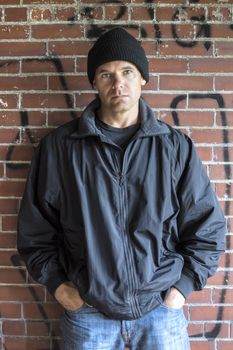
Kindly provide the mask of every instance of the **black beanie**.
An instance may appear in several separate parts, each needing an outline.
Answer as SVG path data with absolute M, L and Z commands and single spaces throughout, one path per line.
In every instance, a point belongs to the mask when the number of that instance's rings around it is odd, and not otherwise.
M 119 27 L 112 29 L 100 36 L 88 53 L 87 66 L 87 71 L 89 80 L 92 85 L 93 83 L 96 69 L 101 65 L 105 63 L 118 60 L 127 61 L 134 64 L 140 72 L 142 76 L 147 83 L 149 80 L 149 74 L 148 61 L 145 54 L 144 50 L 138 41 L 131 35 L 125 30 Z

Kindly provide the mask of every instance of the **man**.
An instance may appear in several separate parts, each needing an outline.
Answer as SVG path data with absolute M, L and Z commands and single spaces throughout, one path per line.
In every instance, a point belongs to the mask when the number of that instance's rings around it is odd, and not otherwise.
M 114 28 L 100 37 L 88 54 L 88 76 L 91 84 L 98 91 L 98 96 L 86 109 L 81 117 L 60 127 L 43 139 L 36 151 L 31 167 L 19 216 L 18 250 L 25 261 L 29 272 L 35 280 L 45 285 L 65 310 L 62 326 L 63 334 L 63 349 L 123 350 L 125 346 L 140 350 L 187 350 L 189 346 L 185 320 L 182 307 L 186 299 L 192 291 L 203 289 L 208 277 L 216 271 L 220 254 L 224 249 L 225 221 L 215 195 L 191 141 L 186 135 L 155 119 L 152 110 L 141 98 L 141 88 L 149 81 L 148 62 L 143 49 L 133 36 L 123 29 Z

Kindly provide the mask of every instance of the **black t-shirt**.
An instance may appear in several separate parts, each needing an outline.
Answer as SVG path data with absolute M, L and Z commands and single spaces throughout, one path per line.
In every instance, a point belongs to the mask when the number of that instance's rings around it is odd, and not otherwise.
M 100 129 L 103 134 L 117 145 L 121 147 L 124 151 L 132 138 L 138 130 L 140 126 L 140 124 L 136 124 L 126 127 L 122 128 L 114 127 L 110 125 L 105 123 L 98 118 L 96 116 L 96 125 L 98 129 Z

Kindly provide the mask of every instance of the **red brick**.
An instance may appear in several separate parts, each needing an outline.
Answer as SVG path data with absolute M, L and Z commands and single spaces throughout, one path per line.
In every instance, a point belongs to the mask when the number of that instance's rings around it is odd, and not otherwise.
M 2 303 L 1 301 L 0 306 L 0 311 L 1 317 L 5 319 L 6 318 L 21 318 L 21 304 L 17 303 Z
M 41 4 L 46 4 L 50 5 L 55 4 L 61 5 L 62 4 L 66 5 L 71 4 L 75 4 L 75 1 L 77 0 L 23 0 L 23 4 L 38 4 L 43 5 Z
M 154 39 L 151 41 L 143 41 L 141 46 L 142 46 L 145 51 L 146 55 L 153 55 L 153 56 L 158 52 L 160 45 L 161 44 L 158 44 Z
M 32 129 L 31 130 L 30 139 L 28 139 L 28 135 L 25 130 L 23 130 L 22 135 L 22 143 L 27 144 L 25 145 L 31 144 L 31 142 L 35 143 L 36 144 L 44 137 L 50 132 L 54 129 L 50 128 L 34 128 Z
M 80 94 L 76 94 L 76 98 L 75 100 L 76 104 L 75 107 L 78 108 L 82 109 L 86 107 L 88 103 L 90 103 L 95 97 L 94 93 L 90 94 L 91 93 L 78 93 Z
M 228 338 L 230 333 L 230 329 L 229 324 L 222 323 L 220 326 L 220 331 L 218 333 L 217 338 Z M 218 328 L 219 324 L 215 324 L 211 322 L 212 323 L 205 323 L 204 327 L 204 331 L 207 337 L 208 336 L 208 332 L 209 334 L 214 328 L 216 325 Z
M 30 336 L 37 336 L 35 337 L 44 336 L 48 336 L 50 333 L 50 322 L 46 321 L 39 322 L 37 321 L 27 321 L 26 323 L 27 335 Z
M 55 19 L 58 21 L 67 21 L 71 18 L 75 18 L 77 9 L 74 7 L 71 7 L 67 8 L 56 8 L 55 11 Z
M 23 162 L 27 161 L 31 161 L 33 153 L 34 153 L 34 149 L 32 145 L 33 144 L 27 144 L 23 145 L 14 145 L 12 149 L 11 156 L 9 161 L 11 162 L 18 161 L 23 161 Z M 0 150 L 1 151 L 1 147 Z M 1 155 L 1 152 L 0 153 Z
M 213 303 L 215 304 L 224 303 L 229 304 L 233 304 L 233 296 L 232 289 L 229 289 L 225 288 L 223 289 L 214 289 L 213 292 Z
M 231 196 L 233 195 L 233 184 L 231 183 L 216 183 L 215 186 L 215 190 L 216 192 L 218 197 L 223 197 L 227 198 L 229 195 L 230 192 Z
M 89 90 L 90 88 L 90 84 L 87 77 L 85 76 L 66 76 L 66 86 L 68 91 L 71 91 L 76 90 L 74 91 L 81 90 Z M 52 90 L 63 90 L 64 88 L 61 83 L 61 80 L 59 76 L 52 76 L 50 77 L 49 78 L 49 89 Z
M 190 315 L 192 320 L 216 320 L 218 315 L 219 307 L 220 306 L 204 306 L 198 307 L 194 306 L 190 306 Z M 225 306 L 224 304 L 223 310 L 224 316 L 224 320 L 232 320 L 233 306 Z
M 81 26 L 77 24 L 73 25 L 61 24 L 44 24 L 42 25 L 33 25 L 32 28 L 32 38 L 40 39 L 44 39 L 48 38 L 52 39 L 59 38 L 78 38 L 83 36 L 82 34 L 82 30 Z
M 213 126 L 214 124 L 214 113 L 212 112 L 195 111 L 191 111 L 187 110 L 188 111 L 177 111 L 177 116 L 179 121 L 179 125 L 182 126 Z M 163 110 L 161 119 L 167 123 L 172 124 L 170 125 L 174 124 L 174 119 L 171 112 L 164 112 Z
M 12 162 L 8 163 L 8 165 L 10 166 L 6 167 L 6 178 L 13 179 L 26 179 L 28 174 L 28 172 L 29 164 L 27 164 L 23 163 L 23 168 L 22 165 L 17 162 L 16 163 Z M 10 167 L 11 165 L 11 169 Z
M 0 198 L 0 214 L 16 214 L 18 210 L 18 200 L 14 199 L 6 198 Z
M 4 173 L 4 164 L 0 164 L 0 178 L 3 178 L 5 176 Z
M 176 11 L 176 8 L 173 8 L 168 6 L 164 7 L 158 6 L 156 8 L 156 21 L 160 22 L 165 21 L 171 21 Z
M 215 50 L 218 56 L 222 55 L 225 56 L 223 55 L 229 56 L 227 55 L 232 56 L 233 50 L 233 42 L 231 41 L 224 40 L 220 41 L 216 41 L 215 44 Z
M 191 109 L 211 109 L 215 110 L 216 108 L 220 108 L 220 107 L 217 100 L 215 95 L 213 94 L 204 94 L 202 95 L 200 94 L 196 95 L 199 98 L 194 98 L 191 96 L 189 96 L 188 104 L 188 108 Z M 193 95 L 195 96 L 195 94 Z
M 7 76 L 9 77 L 1 77 L 0 82 L 0 91 L 4 91 L 29 90 L 46 90 L 47 88 L 47 84 L 46 77 L 44 76 L 33 76 L 33 80 L 31 76 L 25 77 L 21 77 L 17 76 L 11 77 Z
M 44 288 L 39 286 L 39 287 L 32 286 L 34 287 L 32 287 L 34 291 L 33 296 L 30 290 L 29 286 L 24 287 L 10 286 L 0 286 L 0 297 L 1 301 L 17 301 L 17 302 L 21 301 L 26 302 L 33 302 L 34 300 L 34 294 L 35 292 L 37 298 L 40 302 L 44 300 Z M 26 304 L 23 306 L 33 305 L 35 304 Z
M 211 289 L 209 288 L 207 288 L 200 291 L 192 292 L 190 296 L 188 297 L 187 302 L 188 303 L 210 303 L 211 301 Z
M 192 139 L 197 143 L 207 143 L 205 144 L 211 143 L 209 144 L 216 143 L 223 143 L 224 141 L 223 134 L 223 130 L 219 129 L 220 130 L 208 129 L 194 129 L 196 130 L 192 130 Z M 233 131 L 229 129 L 228 134 L 229 142 L 233 142 Z
M 212 147 L 203 147 L 197 146 L 196 149 L 197 152 L 202 161 L 211 161 L 213 160 L 212 153 Z
M 43 303 L 37 304 L 39 303 L 32 303 L 30 304 L 27 303 L 23 304 L 23 313 L 25 318 L 36 319 L 43 319 L 45 314 L 48 319 L 60 319 L 64 311 L 63 310 L 61 306 L 56 303 Z M 41 313 L 41 309 L 43 309 L 43 313 Z
M 220 261 L 219 266 L 222 267 L 231 267 L 233 263 L 233 254 L 229 253 L 226 253 L 222 255 Z M 229 273 L 230 278 L 232 278 L 233 277 L 233 273 Z
M 196 336 L 194 335 L 199 334 L 203 335 L 204 333 L 204 324 L 202 323 L 191 323 L 191 321 L 188 325 L 188 331 L 189 337 Z
M 212 22 L 211 27 L 211 36 L 214 38 L 223 38 L 225 41 L 228 38 L 232 38 L 232 31 L 229 24 L 213 24 Z
M 5 250 L 1 251 L 0 258 L 0 265 L 3 266 L 12 266 L 13 262 L 12 264 L 12 257 L 17 253 L 16 249 L 13 249 L 9 250 Z
M 88 51 L 89 51 L 93 44 L 93 42 L 84 40 L 86 41 L 59 41 L 49 42 L 49 54 L 63 55 L 77 55 L 75 56 L 83 55 L 87 55 Z
M 5 109 L 3 110 L 8 109 L 17 108 L 17 99 L 18 99 L 17 95 L 7 94 L 9 95 L 0 95 L 0 109 Z
M 0 233 L 0 246 L 1 248 L 12 249 L 16 249 L 16 235 L 15 233 L 11 233 L 7 232 L 9 233 Z
M 46 44 L 42 42 L 3 42 L 2 41 L 1 46 L 0 56 L 11 56 L 9 57 L 20 56 L 25 57 L 29 56 L 33 56 L 37 57 L 43 55 L 45 55 L 46 49 Z
M 190 72 L 214 73 L 224 73 L 233 72 L 233 63 L 232 59 L 226 58 L 193 58 L 189 60 L 190 70 Z
M 199 55 L 203 57 L 208 56 L 206 57 L 212 56 L 212 51 L 211 49 L 207 50 L 206 49 L 204 45 L 205 42 L 201 41 L 197 42 L 197 44 L 191 48 L 182 46 L 173 41 L 163 41 L 161 45 L 159 46 L 160 54 L 163 55 L 173 55 L 171 56 L 180 55 L 190 57 L 194 56 Z
M 189 23 L 179 23 L 181 22 L 174 24 L 173 31 L 174 29 L 175 33 L 177 45 L 181 46 L 186 45 L 186 46 L 190 45 L 194 47 L 195 47 L 194 43 L 195 44 L 197 45 L 199 39 L 197 39 L 195 33 L 196 29 L 196 25 L 191 22 Z M 165 39 L 173 39 L 174 41 L 174 33 L 173 33 L 171 24 L 170 23 L 168 24 L 160 24 L 160 29 L 162 34 L 162 38 Z
M 48 112 L 48 125 L 51 126 L 59 126 L 63 124 L 72 120 L 74 115 L 75 116 L 78 117 L 78 113 L 76 112 L 72 113 L 72 114 L 69 112 L 58 111 L 56 112 Z
M 2 59 L 4 60 L 0 60 L 0 73 L 2 74 L 6 74 L 19 73 L 20 65 L 19 66 L 19 61 L 8 59 L 10 60 L 6 60 Z
M 51 9 L 43 8 L 33 8 L 31 9 L 30 10 L 30 17 L 32 21 L 36 21 L 40 22 L 53 20 L 52 19 L 52 13 Z
M 191 341 L 191 350 L 215 350 L 215 342 L 213 341 L 209 341 L 205 340 L 201 341 L 193 340 L 195 341 Z
M 17 339 L 18 338 L 13 338 L 13 339 L 9 337 L 8 339 L 6 336 L 5 341 L 5 349 L 16 350 L 28 350 L 26 349 L 34 350 L 38 350 L 38 349 L 42 350 L 46 350 L 50 349 L 50 339 L 46 340 L 42 339 L 42 340 L 36 338 L 34 339 L 26 338 L 28 337 L 23 338 L 21 337 Z
M 144 20 L 142 21 L 150 20 L 154 20 L 155 18 L 155 14 L 153 10 L 153 8 L 152 9 L 149 14 L 148 9 L 148 7 L 141 6 L 137 7 L 136 8 L 135 6 L 131 8 L 131 20 Z M 153 11 L 153 18 L 151 18 L 151 12 Z M 122 19 L 127 19 L 127 17 L 125 18 L 123 17 Z M 112 19 L 114 18 L 109 18 Z
M 81 20 L 88 20 L 86 21 L 92 20 L 90 21 L 97 20 L 102 20 L 103 18 L 103 7 L 97 6 L 93 6 L 95 7 L 80 7 L 79 15 L 80 15 Z M 105 13 L 107 13 L 109 8 L 109 6 L 108 8 L 105 4 Z M 86 32 L 88 32 L 90 28 L 90 27 L 88 24 L 86 27 Z M 110 7 L 110 8 L 113 7 L 113 8 L 115 7 L 114 4 Z M 100 5 L 99 3 L 98 5 Z
M 222 200 L 220 200 L 220 204 L 224 213 L 226 214 L 224 215 L 231 215 L 232 217 L 233 213 L 233 201 L 224 201 L 224 199 Z
M 215 79 L 215 86 L 216 90 L 232 91 L 233 81 L 233 77 L 231 76 L 226 76 L 222 77 L 218 76 Z M 233 68 L 233 65 L 232 66 Z
M 20 0 L 7 0 L 7 5 L 15 5 L 20 4 Z M 6 5 L 6 0 L 0 0 L 0 5 Z
M 13 7 L 8 7 L 10 8 L 5 8 L 5 21 L 8 22 L 20 22 L 27 21 L 27 8 L 21 7 L 23 8 Z
M 87 62 L 86 58 L 80 57 L 79 56 L 76 60 L 76 70 L 78 73 L 83 72 L 81 73 L 86 73 L 87 69 Z
M 219 146 L 213 147 L 214 155 L 214 160 L 218 162 L 227 161 L 225 160 L 232 162 L 233 160 L 233 146 L 232 148 L 229 144 L 227 147 L 217 147 Z M 226 154 L 229 158 L 230 159 L 226 159 Z
M 210 175 L 211 179 L 215 180 L 219 180 L 226 179 L 226 170 L 225 165 L 221 164 L 214 164 L 209 166 L 210 171 Z M 232 174 L 233 169 L 233 165 L 227 165 L 228 167 L 228 171 L 231 171 Z
M 224 101 L 225 105 L 226 106 L 222 108 L 231 109 L 232 109 L 233 103 L 233 95 L 232 93 L 224 94 L 221 91 L 221 95 Z
M 15 128 L 9 129 L 0 128 L 0 137 L 1 143 L 8 143 L 6 144 L 14 142 L 15 139 L 19 132 L 19 130 Z
M 67 58 L 56 60 L 58 59 L 45 59 L 41 58 L 43 59 L 30 59 L 22 60 L 22 72 L 25 73 L 58 73 L 62 74 L 63 73 L 74 72 L 75 66 L 75 59 L 73 58 Z
M 17 216 L 15 215 L 6 215 L 8 216 L 3 216 L 2 219 L 2 230 L 5 231 L 15 231 L 17 227 Z
M 218 23 L 219 21 L 222 22 L 231 21 L 231 14 L 230 7 L 223 7 L 218 6 L 214 7 L 208 7 L 208 19 L 213 22 L 217 21 Z M 214 34 L 213 36 L 215 37 Z M 229 4 L 230 6 L 230 3 Z
M 217 344 L 217 350 L 232 350 L 233 348 L 233 340 L 223 340 L 225 341 L 221 340 L 223 341 L 218 341 Z
M 225 272 L 221 271 L 222 272 L 218 272 L 213 276 L 208 279 L 208 285 L 217 286 L 224 286 L 229 284 L 233 284 L 233 277 L 230 273 L 228 277 Z M 226 281 L 226 277 L 228 278 Z
M 171 59 L 167 58 L 166 59 L 162 58 L 150 58 L 149 61 L 150 72 L 153 73 L 185 73 L 187 70 L 187 61 L 186 59 L 174 58 Z
M 26 322 L 22 321 L 16 320 L 18 321 L 3 320 L 2 326 L 2 330 L 4 335 L 10 335 L 19 336 L 24 335 L 26 334 L 25 323 Z
M 42 94 L 35 94 L 31 93 L 31 94 L 27 93 L 23 94 L 22 103 L 23 108 L 54 108 L 58 109 L 63 108 L 61 109 L 73 108 L 73 96 L 65 92 L 61 94 L 44 93 Z M 67 98 L 71 104 L 69 107 L 67 104 Z
M 11 196 L 16 197 L 14 196 L 21 197 L 24 190 L 25 184 L 25 182 L 23 181 L 11 181 L 3 180 L 5 181 L 0 181 L 0 196 Z
M 3 126 L 20 126 L 21 124 L 20 115 L 18 111 L 0 111 L 0 125 Z
M 163 94 L 157 93 L 155 94 L 144 94 L 142 95 L 145 100 L 149 103 L 152 108 L 169 108 L 172 102 L 178 96 L 175 94 L 171 94 L 165 93 Z M 177 108 L 185 108 L 186 104 L 186 98 L 179 103 L 179 107 Z
M 29 36 L 29 26 L 21 25 L 2 25 L 4 26 L 0 26 L 0 39 L 27 39 Z
M 213 87 L 213 79 L 212 77 L 188 76 L 165 76 L 161 75 L 160 78 L 160 90 L 185 90 L 183 91 L 192 90 L 200 91 L 207 90 L 211 90 Z

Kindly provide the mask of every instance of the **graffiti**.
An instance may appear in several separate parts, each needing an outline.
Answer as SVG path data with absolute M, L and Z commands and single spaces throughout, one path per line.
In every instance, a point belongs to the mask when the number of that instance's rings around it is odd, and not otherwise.
M 210 38 L 211 34 L 211 29 L 210 25 L 206 22 L 206 18 L 204 15 L 198 16 L 192 16 L 190 19 L 194 26 L 199 26 L 199 28 L 196 34 L 195 35 L 196 39 L 193 39 L 189 41 L 185 38 L 186 39 L 181 39 L 179 36 L 176 27 L 178 26 L 174 22 L 178 20 L 181 12 L 181 8 L 185 13 L 186 8 L 182 7 L 175 12 L 172 18 L 173 23 L 171 24 L 173 37 L 175 39 L 177 44 L 183 47 L 191 47 L 195 46 L 199 43 L 198 38 L 202 37 L 208 39 Z M 204 43 L 206 50 L 209 50 L 211 46 L 211 42 L 206 40 Z
M 34 287 L 30 286 L 27 286 L 28 290 L 29 290 L 31 295 L 33 298 L 33 299 L 37 304 L 39 311 L 48 331 L 48 335 L 49 333 L 51 335 L 52 343 L 52 349 L 55 350 L 59 350 L 60 348 L 58 342 L 58 341 L 55 336 L 55 334 L 53 330 L 51 332 L 51 325 L 50 327 L 51 322 L 49 322 L 49 318 L 47 314 L 40 301 L 40 299 Z M 24 265 L 19 255 L 14 255 L 12 256 L 11 257 L 12 265 L 15 267 L 23 267 Z M 23 270 L 19 269 L 19 272 L 22 276 L 24 278 Z
M 226 114 L 224 110 L 225 106 L 223 97 L 219 94 L 195 94 L 190 94 L 189 97 L 191 99 L 212 99 L 216 101 L 220 110 L 222 126 L 225 127 L 227 126 L 227 121 Z M 173 120 L 176 126 L 180 126 L 178 114 L 176 110 L 179 103 L 187 99 L 187 95 L 180 95 L 175 97 L 170 106 L 172 110 L 172 114 Z M 229 151 L 228 147 L 223 149 L 224 167 L 225 179 L 228 180 L 232 178 L 231 167 L 229 164 L 230 158 Z M 224 304 L 226 299 L 226 290 L 222 290 L 220 297 L 219 303 L 222 305 L 218 307 L 217 321 L 223 321 Z M 215 339 L 221 331 L 221 324 L 217 323 L 211 331 L 205 333 L 204 335 L 206 339 Z M 230 259 L 229 255 L 226 255 L 225 268 L 226 268 L 223 279 L 223 284 L 227 285 L 229 278 L 229 271 L 227 270 L 230 266 Z M 222 137 L 224 145 L 229 143 L 228 130 L 223 127 L 223 135 Z M 230 202 L 226 200 L 224 211 L 227 217 L 230 213 Z M 225 191 L 228 198 L 231 198 L 231 187 L 226 185 Z M 226 249 L 230 249 L 230 242 L 228 241 L 226 245 Z M 192 337 L 202 337 L 202 334 L 197 334 Z

